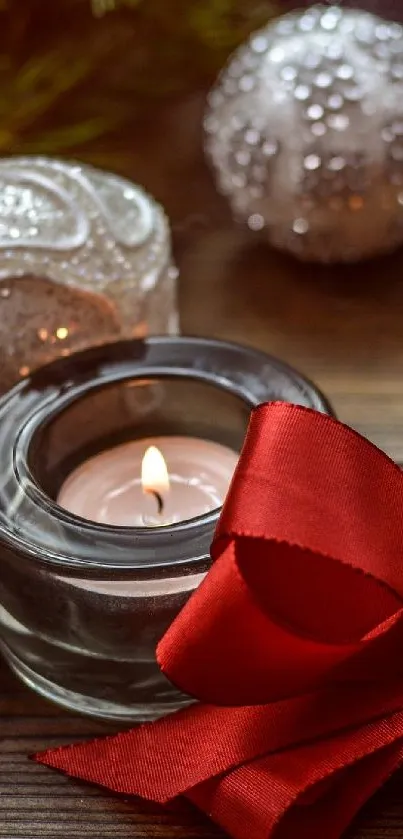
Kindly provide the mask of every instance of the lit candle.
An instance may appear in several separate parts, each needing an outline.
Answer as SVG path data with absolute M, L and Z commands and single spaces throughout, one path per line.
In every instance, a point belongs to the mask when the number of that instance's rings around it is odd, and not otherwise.
M 80 517 L 109 525 L 146 527 L 165 526 L 205 514 L 221 506 L 226 495 L 239 455 L 230 448 L 209 440 L 187 437 L 172 436 L 132 441 L 105 451 L 87 460 L 69 475 L 58 494 L 58 504 Z

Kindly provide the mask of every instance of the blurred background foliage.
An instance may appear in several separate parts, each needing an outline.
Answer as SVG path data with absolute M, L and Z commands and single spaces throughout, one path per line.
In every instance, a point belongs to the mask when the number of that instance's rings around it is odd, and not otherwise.
M 229 54 L 253 30 L 289 8 L 309 4 L 308 0 L 161 0 L 0 0 L 0 154 L 30 154 L 73 155 L 101 165 L 124 169 L 126 164 L 113 155 L 125 136 L 125 154 L 129 153 L 128 142 L 151 107 L 190 92 L 207 89 Z M 373 12 L 403 19 L 403 0 L 343 0 L 342 5 L 355 5 Z
M 252 31 L 280 11 L 276 0 L 0 0 L 0 154 L 79 154 L 93 148 L 96 163 L 105 138 L 127 126 L 151 100 L 171 97 L 209 84 L 233 48 Z

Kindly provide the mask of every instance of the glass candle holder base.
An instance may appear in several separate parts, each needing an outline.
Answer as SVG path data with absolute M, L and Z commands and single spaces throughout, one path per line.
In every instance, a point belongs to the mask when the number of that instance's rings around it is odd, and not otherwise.
M 46 678 L 17 657 L 6 644 L 0 643 L 0 650 L 12 670 L 27 686 L 46 699 L 55 703 L 69 711 L 105 720 L 121 722 L 131 722 L 140 723 L 154 720 L 172 713 L 191 704 L 192 700 L 175 691 L 169 685 L 165 700 L 137 702 L 135 698 L 131 703 L 129 696 L 126 702 L 119 702 L 100 696 L 87 695 L 70 689 Z M 109 679 L 110 671 L 103 662 L 105 669 L 105 678 Z M 86 685 L 87 687 L 90 668 L 86 675 Z M 113 662 L 113 669 L 116 670 L 116 662 Z M 148 684 L 148 689 L 152 689 L 152 684 Z M 128 685 L 128 695 L 132 691 Z M 107 695 L 107 682 L 104 686 Z M 134 694 L 137 687 L 133 684 Z M 73 658 L 72 665 L 76 663 Z M 127 664 L 125 668 L 127 674 Z

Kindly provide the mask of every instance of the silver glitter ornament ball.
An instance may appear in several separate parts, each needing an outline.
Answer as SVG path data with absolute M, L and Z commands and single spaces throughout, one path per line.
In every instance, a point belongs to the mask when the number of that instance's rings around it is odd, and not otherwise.
M 403 27 L 358 10 L 348 10 L 326 5 L 288 14 L 255 33 L 230 59 L 209 96 L 205 119 L 206 149 L 216 171 L 218 187 L 228 198 L 236 217 L 246 220 L 251 230 L 265 230 L 272 244 L 303 259 L 324 262 L 357 261 L 403 244 Z
M 86 347 L 124 338 L 177 332 L 176 283 L 177 272 L 172 262 L 170 228 L 164 211 L 142 188 L 120 177 L 87 166 L 54 159 L 32 157 L 20 158 L 0 159 L 0 393 L 41 365 Z

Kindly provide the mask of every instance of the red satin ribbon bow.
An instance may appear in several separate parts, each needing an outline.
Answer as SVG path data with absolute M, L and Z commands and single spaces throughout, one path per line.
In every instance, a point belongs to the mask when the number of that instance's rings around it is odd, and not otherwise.
M 403 474 L 384 454 L 354 432 L 326 416 L 295 406 L 279 403 L 260 406 L 252 416 L 248 434 L 212 549 L 214 561 L 209 574 L 170 628 L 158 647 L 159 666 L 173 682 L 205 703 L 114 737 L 46 752 L 35 759 L 73 775 L 126 794 L 133 794 L 162 803 L 184 794 L 236 839 L 295 839 L 335 839 L 363 803 L 403 759 Z

